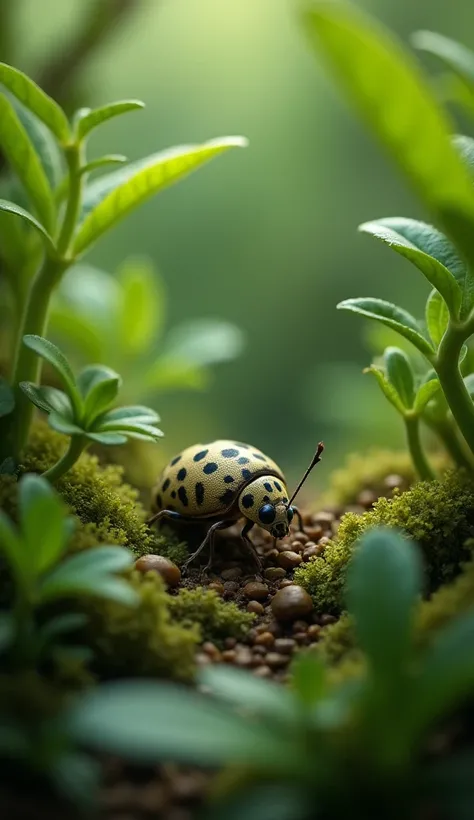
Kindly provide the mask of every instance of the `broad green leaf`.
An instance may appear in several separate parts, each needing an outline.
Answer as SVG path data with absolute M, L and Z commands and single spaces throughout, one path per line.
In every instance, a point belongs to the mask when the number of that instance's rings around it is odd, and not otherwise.
M 419 387 L 415 397 L 414 410 L 418 413 L 422 413 L 429 401 L 431 401 L 440 390 L 441 387 L 439 381 L 435 378 L 426 382 Z
M 62 352 L 50 341 L 39 336 L 33 335 L 24 335 L 23 340 L 24 344 L 48 362 L 56 371 L 61 378 L 74 407 L 76 411 L 81 408 L 81 401 L 79 393 L 77 389 L 74 375 L 68 361 Z
M 474 139 L 465 135 L 453 135 L 452 142 L 462 160 L 468 169 L 473 179 L 474 179 Z
M 7 160 L 14 170 L 25 189 L 46 231 L 52 231 L 55 223 L 55 204 L 53 194 L 42 164 L 26 131 L 19 119 L 11 103 L 4 96 L 0 95 L 0 146 Z
M 12 202 L 6 200 L 0 199 L 0 211 L 17 216 L 30 226 L 34 228 L 40 235 L 49 251 L 54 253 L 55 249 L 53 239 L 41 224 L 34 216 L 24 209 Z
M 41 588 L 40 592 L 42 601 L 50 601 L 72 596 L 86 596 L 102 598 L 104 600 L 112 601 L 126 607 L 136 607 L 141 600 L 127 580 L 107 575 L 97 577 L 70 577 L 54 585 L 47 580 Z
M 118 421 L 105 423 L 101 422 L 97 423 L 96 428 L 98 432 L 110 432 L 115 431 L 131 437 L 135 436 L 139 437 L 143 436 L 155 440 L 163 436 L 162 431 L 154 425 L 144 423 L 138 421 L 134 422 L 122 420 L 123 421 Z
M 464 269 L 464 265 L 457 257 L 455 250 L 444 236 L 429 225 L 409 219 L 397 218 L 389 218 L 366 223 L 359 226 L 359 230 L 376 238 L 388 245 L 394 250 L 414 264 L 424 275 L 431 285 L 439 291 L 449 306 L 453 315 L 457 315 L 461 306 L 462 298 L 462 291 L 455 277 L 448 267 L 437 258 L 440 248 L 445 252 L 449 260 L 453 259 L 456 269 L 460 267 Z M 431 254 L 432 249 L 436 252 Z
M 431 338 L 437 349 L 444 335 L 448 325 L 449 319 L 449 313 L 446 303 L 438 291 L 433 290 L 427 300 L 425 314 L 426 325 Z
M 110 370 L 108 376 L 100 380 L 95 382 L 88 392 L 85 399 L 84 418 L 88 427 L 92 425 L 93 421 L 111 405 L 115 400 L 119 391 L 122 381 L 120 376 L 115 372 Z
M 90 365 L 83 368 L 77 378 L 77 385 L 83 398 L 86 399 L 89 393 L 98 385 L 105 381 L 112 379 L 120 378 L 120 376 L 112 369 L 104 365 Z
M 404 414 L 406 408 L 394 386 L 390 383 L 381 369 L 374 365 L 372 365 L 365 369 L 363 373 L 370 373 L 375 377 L 382 391 L 388 400 L 402 416 Z
M 416 32 L 412 35 L 411 40 L 415 48 L 429 53 L 440 59 L 442 63 L 453 71 L 469 90 L 474 95 L 474 53 L 469 49 L 458 42 L 437 33 L 425 30 L 421 30 Z
M 327 690 L 327 680 L 326 669 L 322 660 L 318 657 L 314 651 L 310 651 L 299 652 L 290 667 L 292 687 L 298 700 L 306 707 L 311 707 L 323 698 Z
M 122 420 L 126 420 L 140 423 L 151 424 L 158 423 L 160 419 L 159 415 L 151 408 L 139 405 L 131 405 L 117 408 L 109 411 L 102 416 L 100 420 L 103 424 Z
M 15 405 L 14 395 L 12 389 L 9 384 L 4 377 L 0 377 L 0 418 L 10 414 L 13 410 Z
M 50 413 L 55 411 L 69 420 L 72 420 L 73 414 L 72 406 L 68 397 L 64 392 L 53 387 L 41 386 L 37 386 L 29 382 L 21 382 L 20 387 L 34 405 L 45 412 Z
M 68 436 L 74 436 L 76 435 L 81 436 L 85 435 L 85 430 L 77 424 L 55 411 L 52 411 L 48 417 L 48 422 L 51 427 L 58 432 Z
M 74 256 L 81 253 L 130 212 L 152 196 L 185 176 L 209 160 L 233 147 L 243 147 L 246 143 L 241 137 L 229 138 L 215 140 L 199 145 L 176 148 L 153 155 L 146 160 L 130 164 L 125 168 L 108 175 L 109 179 L 100 177 L 101 191 L 109 189 L 105 196 L 90 212 L 79 227 L 73 246 Z
M 119 269 L 118 279 L 121 289 L 118 323 L 119 342 L 127 356 L 133 356 L 146 351 L 154 341 L 161 323 L 164 304 L 164 295 L 160 286 L 160 281 L 151 264 L 144 260 L 129 260 Z
M 128 162 L 126 155 L 111 154 L 109 155 L 105 155 L 89 162 L 80 169 L 80 173 L 82 176 L 104 168 L 116 165 L 122 165 Z
M 434 350 L 422 334 L 415 318 L 404 310 L 388 302 L 375 298 L 368 297 L 347 299 L 337 305 L 338 309 L 349 310 L 371 319 L 377 320 L 395 330 L 411 342 L 422 353 L 431 361 Z
M 101 124 L 113 118 L 128 112 L 143 109 L 146 105 L 138 100 L 127 100 L 115 102 L 92 110 L 80 117 L 77 124 L 77 135 L 79 140 L 83 140 L 90 132 Z
M 394 530 L 386 528 L 375 528 L 364 534 L 350 564 L 347 578 L 346 597 L 349 610 L 355 620 L 360 646 L 366 652 L 374 674 L 382 678 L 398 677 L 409 655 L 414 612 L 421 590 L 422 569 L 418 549 Z
M 40 476 L 33 474 L 27 474 L 21 479 L 19 487 L 19 501 L 21 528 L 23 536 L 24 544 L 28 551 L 28 558 L 30 565 L 38 574 L 47 569 L 58 560 L 65 546 L 65 507 L 60 497 L 52 488 L 48 481 Z
M 217 665 L 204 668 L 199 672 L 199 681 L 215 696 L 236 706 L 244 709 L 246 713 L 266 716 L 277 722 L 283 721 L 291 724 L 295 722 L 297 716 L 296 703 L 290 691 L 277 684 L 256 678 L 248 672 L 224 665 Z
M 51 98 L 34 82 L 26 75 L 17 69 L 0 62 L 0 82 L 46 125 L 50 128 L 60 142 L 68 142 L 70 135 L 70 129 L 66 115 L 57 103 Z
M 25 394 L 36 407 L 48 413 L 52 412 L 53 408 L 49 401 L 44 397 L 42 388 L 37 386 L 30 382 L 20 382 L 19 386 Z
M 384 360 L 387 376 L 389 381 L 396 390 L 403 404 L 407 408 L 412 407 L 415 396 L 415 379 L 413 369 L 408 357 L 401 349 L 394 347 L 388 347 L 384 353 Z
M 11 102 L 34 147 L 43 167 L 49 183 L 52 189 L 56 189 L 64 177 L 65 171 L 64 162 L 62 154 L 55 138 L 47 127 L 37 117 L 15 98 L 11 98 Z
M 93 431 L 87 431 L 86 436 L 89 439 L 100 444 L 111 446 L 116 446 L 124 444 L 128 441 L 129 434 L 124 432 L 112 431 L 97 432 Z
M 134 602 L 138 599 L 130 585 L 121 579 L 114 578 L 111 574 L 120 572 L 132 565 L 134 560 L 134 555 L 123 547 L 103 545 L 77 554 L 64 561 L 49 573 L 41 585 L 40 592 L 43 600 L 48 600 L 74 593 L 80 593 L 111 597 L 116 589 L 124 601 L 127 597 L 130 602 Z M 108 582 L 118 582 L 116 585 Z
M 194 763 L 201 766 L 221 766 L 227 763 L 242 763 L 275 773 L 280 772 L 287 776 L 296 765 L 295 748 L 291 739 L 253 721 L 248 721 L 228 708 L 200 695 L 191 689 L 157 682 L 113 682 L 88 691 L 71 710 L 67 724 L 71 735 L 78 743 L 134 761 L 155 763 L 161 760 Z
M 430 85 L 409 51 L 389 32 L 366 14 L 348 3 L 316 0 L 304 14 L 305 27 L 315 51 L 323 53 L 360 115 L 388 151 L 429 210 L 438 216 L 445 229 L 470 263 L 474 263 L 474 245 L 472 238 L 474 219 L 474 192 L 468 175 L 450 142 L 452 126 L 446 113 L 439 104 Z
M 196 319 L 179 325 L 171 330 L 166 339 L 163 350 L 163 359 L 180 361 L 200 366 L 205 366 L 234 359 L 242 352 L 244 345 L 244 339 L 242 331 L 231 323 L 219 320 L 203 319 Z

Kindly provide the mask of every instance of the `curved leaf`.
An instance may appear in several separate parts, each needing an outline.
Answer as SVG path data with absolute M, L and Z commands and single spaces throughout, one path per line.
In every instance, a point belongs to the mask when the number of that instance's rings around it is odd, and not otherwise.
M 160 280 L 150 262 L 143 260 L 128 260 L 120 269 L 118 279 L 121 291 L 120 298 L 119 314 L 120 342 L 127 355 L 136 355 L 147 350 L 156 338 L 157 333 L 162 321 L 164 302 L 164 295 Z
M 474 138 L 461 134 L 457 134 L 452 137 L 452 142 L 459 155 L 469 171 L 474 180 Z
M 115 154 L 111 154 L 109 155 L 105 155 L 89 162 L 80 169 L 80 175 L 83 175 L 91 173 L 96 170 L 100 170 L 111 165 L 122 165 L 128 162 L 127 157 L 123 155 Z
M 48 417 L 48 422 L 52 429 L 56 430 L 58 432 L 68 436 L 72 436 L 77 435 L 81 436 L 85 435 L 85 431 L 79 426 L 55 411 L 52 411 Z
M 465 85 L 471 93 L 474 93 L 474 53 L 460 43 L 435 32 L 425 30 L 421 30 L 412 34 L 411 39 L 413 45 L 417 49 L 431 54 L 440 59 L 443 64 L 452 70 Z
M 337 305 L 338 309 L 348 310 L 381 322 L 396 331 L 410 341 L 430 361 L 435 351 L 422 334 L 415 318 L 404 310 L 386 301 L 369 297 L 346 299 Z
M 101 595 L 101 586 L 103 590 L 103 597 L 109 597 L 106 590 L 112 593 L 110 597 L 114 595 L 113 590 L 122 590 L 117 594 L 121 595 L 124 589 L 128 589 L 129 593 L 128 599 L 131 605 L 137 602 L 138 597 L 130 585 L 121 579 L 113 578 L 110 574 L 121 572 L 133 564 L 134 556 L 129 550 L 119 546 L 104 545 L 76 554 L 64 561 L 47 575 L 41 584 L 40 591 L 42 600 L 50 600 L 73 593 L 80 593 Z M 112 583 L 109 587 L 109 582 L 118 582 L 117 587 Z M 126 591 L 123 599 L 127 597 Z
M 105 413 L 100 420 L 104 424 L 117 421 L 124 420 L 148 424 L 153 424 L 160 421 L 160 417 L 153 409 L 139 405 L 134 405 L 116 408 Z
M 395 388 L 403 404 L 407 408 L 412 407 L 415 396 L 415 380 L 414 373 L 409 358 L 401 349 L 394 347 L 388 347 L 384 352 L 384 360 L 387 376 L 389 381 Z
M 44 412 L 49 413 L 53 411 L 53 407 L 43 394 L 43 389 L 30 382 L 20 382 L 20 388 L 35 406 Z
M 135 208 L 152 196 L 185 176 L 209 160 L 233 147 L 242 147 L 247 143 L 240 137 L 212 140 L 201 145 L 179 147 L 153 155 L 144 160 L 129 165 L 100 179 L 100 192 L 106 191 L 104 198 L 90 211 L 80 226 L 73 245 L 73 252 L 76 256 L 81 253 L 102 235 Z
M 217 665 L 207 668 L 203 668 L 199 674 L 199 681 L 213 695 L 258 716 L 265 715 L 278 722 L 285 721 L 294 725 L 298 715 L 295 699 L 291 692 L 277 684 L 256 678 L 247 671 L 224 665 Z
M 22 103 L 31 111 L 55 134 L 59 141 L 67 142 L 70 136 L 70 128 L 66 115 L 57 103 L 42 90 L 37 84 L 21 71 L 4 63 L 0 63 L 0 82 Z
M 406 408 L 394 386 L 389 382 L 382 370 L 374 365 L 372 365 L 365 369 L 363 373 L 371 373 L 376 379 L 382 391 L 388 400 L 402 416 L 404 414 Z
M 419 387 L 415 397 L 414 408 L 415 412 L 422 413 L 428 403 L 440 390 L 441 386 L 437 378 L 433 378 L 423 384 Z
M 22 342 L 29 348 L 34 351 L 51 365 L 56 371 L 61 378 L 73 403 L 74 408 L 80 401 L 80 397 L 76 385 L 75 378 L 68 361 L 62 352 L 53 343 L 48 340 L 36 335 L 25 335 Z
M 85 402 L 84 412 L 87 426 L 89 427 L 101 413 L 102 413 L 115 401 L 121 385 L 121 378 L 117 373 L 113 376 L 95 383 L 88 393 Z
M 117 432 L 107 431 L 101 432 L 87 431 L 85 434 L 87 438 L 100 444 L 112 446 L 125 444 L 127 442 L 128 434 Z
M 426 325 L 431 338 L 435 346 L 438 347 L 446 331 L 449 320 L 449 314 L 447 306 L 444 300 L 438 291 L 434 290 L 429 296 L 426 304 L 425 315 Z
M 200 366 L 205 366 L 234 359 L 241 353 L 244 346 L 244 335 L 239 328 L 229 322 L 216 319 L 194 319 L 181 324 L 171 330 L 167 336 L 163 350 L 162 358 Z
M 41 573 L 57 561 L 66 545 L 65 507 L 59 495 L 55 493 L 47 479 L 34 474 L 27 474 L 21 479 L 19 487 L 19 503 L 21 527 L 24 545 L 28 552 L 30 566 L 34 568 L 36 573 Z
M 33 228 L 40 233 L 42 239 L 45 240 L 47 246 L 50 251 L 55 251 L 54 243 L 52 238 L 43 226 L 34 216 L 24 209 L 12 202 L 6 200 L 0 199 L 0 210 L 19 217 Z
M 455 250 L 444 236 L 427 224 L 410 219 L 396 218 L 389 218 L 365 223 L 359 226 L 359 231 L 366 233 L 380 240 L 414 264 L 423 274 L 433 287 L 439 291 L 454 315 L 458 314 L 462 300 L 462 291 L 452 272 L 431 251 L 432 247 L 439 254 L 440 245 L 450 260 L 454 258 L 456 269 L 462 267 L 465 274 L 465 267 L 457 255 Z
M 51 188 L 55 189 L 60 183 L 65 171 L 63 156 L 56 139 L 47 126 L 13 96 L 10 99 L 20 120 L 26 131 L 39 157 Z
M 127 100 L 115 102 L 86 112 L 78 121 L 77 126 L 77 135 L 80 140 L 84 139 L 90 132 L 101 124 L 112 118 L 116 117 L 128 112 L 143 109 L 146 105 L 138 100 Z

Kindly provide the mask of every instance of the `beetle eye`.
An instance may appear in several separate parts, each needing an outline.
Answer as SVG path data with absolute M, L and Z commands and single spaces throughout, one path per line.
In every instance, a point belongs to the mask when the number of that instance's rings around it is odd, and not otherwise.
M 274 521 L 276 514 L 274 506 L 271 504 L 264 504 L 259 510 L 259 518 L 262 523 L 266 524 L 270 524 Z
M 293 520 L 294 515 L 294 511 L 293 507 L 289 506 L 287 510 L 287 519 L 289 523 Z

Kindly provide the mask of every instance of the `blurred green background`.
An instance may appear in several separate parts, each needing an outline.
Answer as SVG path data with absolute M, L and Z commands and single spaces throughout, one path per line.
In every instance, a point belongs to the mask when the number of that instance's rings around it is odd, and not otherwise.
M 322 65 L 315 61 L 297 24 L 298 2 L 284 0 L 135 0 L 130 11 L 78 71 L 77 102 L 93 106 L 118 98 L 137 97 L 146 101 L 146 110 L 106 124 L 93 138 L 90 155 L 120 151 L 132 159 L 172 145 L 228 134 L 247 135 L 250 147 L 223 157 L 149 203 L 121 224 L 90 256 L 90 263 L 114 272 L 126 256 L 150 256 L 167 286 L 169 327 L 185 319 L 217 317 L 236 323 L 246 334 L 246 348 L 237 360 L 216 366 L 207 392 L 167 392 L 154 399 L 167 437 L 162 446 L 167 454 L 199 440 L 228 437 L 251 442 L 271 454 L 294 479 L 307 463 L 319 438 L 326 442 L 325 468 L 313 480 L 322 485 L 330 467 L 340 463 L 345 453 L 375 444 L 399 446 L 404 440 L 400 423 L 372 380 L 360 372 L 372 355 L 362 322 L 335 309 L 341 298 L 371 295 L 394 300 L 419 315 L 427 289 L 411 266 L 356 233 L 357 224 L 372 218 L 399 214 L 427 218 L 394 174 L 392 166 L 355 119 Z M 0 39 L 1 57 L 40 79 L 43 68 L 72 42 L 84 19 L 106 0 L 0 0 L 4 26 Z M 474 3 L 463 0 L 365 0 L 360 3 L 406 40 L 418 27 L 439 31 L 474 48 Z

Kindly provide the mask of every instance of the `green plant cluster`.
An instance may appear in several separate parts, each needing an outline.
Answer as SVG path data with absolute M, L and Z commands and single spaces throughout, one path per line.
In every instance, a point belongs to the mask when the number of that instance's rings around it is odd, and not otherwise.
M 220 646 L 225 637 L 233 637 L 239 640 L 245 637 L 255 618 L 254 614 L 241 610 L 235 603 L 223 601 L 216 591 L 200 587 L 193 589 L 183 589 L 175 596 L 171 597 L 170 608 L 174 618 L 191 628 L 194 624 L 198 625 L 203 640 L 209 640 Z
M 312 595 L 317 612 L 341 612 L 346 569 L 357 541 L 365 531 L 375 526 L 382 525 L 398 528 L 417 541 L 423 552 L 425 563 L 425 592 L 432 592 L 442 584 L 448 582 L 459 573 L 461 564 L 470 558 L 472 550 L 470 542 L 474 535 L 474 483 L 470 475 L 460 470 L 446 473 L 443 478 L 429 482 L 419 482 L 409 490 L 390 499 L 381 497 L 371 510 L 361 515 L 354 513 L 346 513 L 341 520 L 337 535 L 326 546 L 323 554 L 312 559 L 295 571 L 295 582 L 306 588 Z

